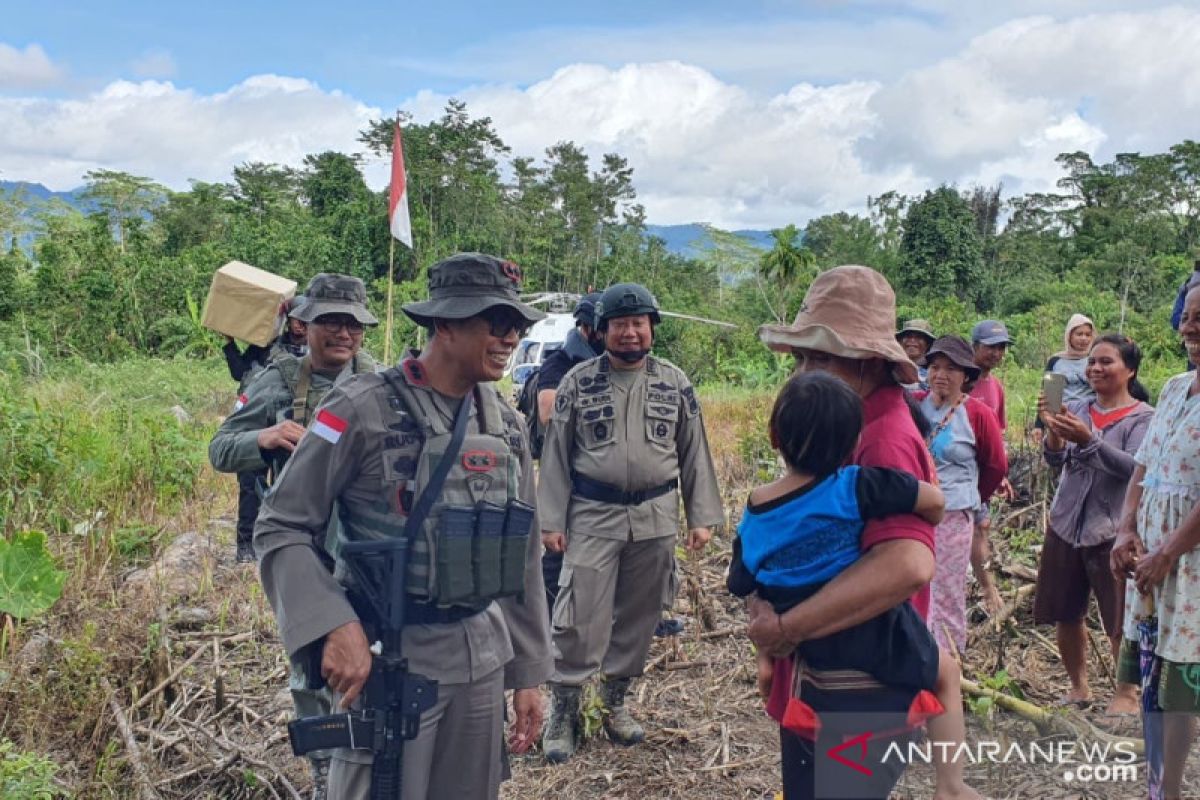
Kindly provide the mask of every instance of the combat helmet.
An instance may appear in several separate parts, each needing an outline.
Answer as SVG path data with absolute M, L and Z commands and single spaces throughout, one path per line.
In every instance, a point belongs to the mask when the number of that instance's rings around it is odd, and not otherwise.
M 601 296 L 600 292 L 591 292 L 582 296 L 578 301 L 573 311 L 572 315 L 575 320 L 577 325 L 582 324 L 594 329 L 596 326 L 596 305 Z
M 608 320 L 620 317 L 645 314 L 649 315 L 651 323 L 657 325 L 661 320 L 658 302 L 652 293 L 643 285 L 632 283 L 620 283 L 607 288 L 596 303 L 595 314 L 597 331 L 606 331 Z

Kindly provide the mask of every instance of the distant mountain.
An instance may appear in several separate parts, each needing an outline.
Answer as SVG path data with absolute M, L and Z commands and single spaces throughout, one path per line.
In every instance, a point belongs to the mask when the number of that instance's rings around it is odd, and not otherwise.
M 718 247 L 713 239 L 711 226 L 696 223 L 684 225 L 646 225 L 647 234 L 663 239 L 670 252 L 688 258 L 702 258 L 712 253 Z M 729 232 L 757 249 L 764 250 L 772 249 L 770 231 L 756 230 L 738 230 Z
M 78 187 L 68 191 L 60 192 L 53 191 L 41 184 L 22 181 L 6 181 L 0 180 L 0 194 L 8 194 L 23 190 L 28 201 L 46 201 L 52 199 L 58 199 L 82 211 L 89 210 L 87 202 L 82 199 L 83 187 Z

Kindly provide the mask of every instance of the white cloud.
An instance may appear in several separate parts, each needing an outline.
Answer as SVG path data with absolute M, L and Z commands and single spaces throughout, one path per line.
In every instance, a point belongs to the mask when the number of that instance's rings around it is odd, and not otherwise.
M 168 79 L 174 77 L 177 71 L 177 65 L 169 52 L 161 49 L 152 49 L 146 51 L 131 63 L 131 70 L 136 77 L 147 79 Z
M 83 172 L 98 167 L 123 170 L 147 176 L 175 188 L 186 188 L 188 178 L 210 181 L 228 180 L 234 165 L 251 160 L 299 165 L 305 154 L 331 149 L 352 152 L 358 149 L 357 132 L 382 113 L 339 92 L 328 92 L 307 80 L 260 74 L 223 92 L 205 96 L 161 81 L 118 81 L 82 99 L 62 100 L 0 97 L 0 171 L 6 179 L 39 181 L 57 190 L 79 186 Z
M 36 44 L 29 44 L 22 50 L 0 42 L 0 89 L 25 89 L 45 86 L 58 82 L 63 76 L 63 69 L 52 62 L 42 48 Z
M 695 60 L 634 60 L 622 65 L 577 63 L 548 70 L 535 83 L 478 85 L 454 92 L 475 116 L 488 115 L 515 154 L 538 157 L 557 141 L 574 140 L 598 161 L 603 152 L 619 152 L 631 163 L 640 200 L 655 223 L 710 221 L 724 227 L 774 227 L 843 209 L 861 210 L 867 197 L 893 189 L 914 194 L 942 183 L 1004 183 L 1008 193 L 1051 189 L 1060 172 L 1053 158 L 1062 151 L 1085 150 L 1104 161 L 1127 149 L 1154 153 L 1195 134 L 1195 120 L 1200 119 L 1200 10 L 1172 6 L 1143 11 L 1094 13 L 1061 19 L 1046 15 L 1009 19 L 951 45 L 925 48 L 929 27 L 914 23 L 915 43 L 885 43 L 886 24 L 867 24 L 859 47 L 897 50 L 868 58 L 870 78 L 800 79 L 805 57 L 816 63 L 843 44 L 850 28 L 819 27 L 799 45 L 781 90 L 732 78 L 721 68 L 772 69 L 785 61 L 781 38 L 765 31 L 758 39 L 732 27 L 726 52 L 704 59 L 704 36 L 663 44 L 662 51 L 692 51 Z M 305 154 L 326 149 L 358 151 L 357 132 L 382 111 L 303 79 L 268 75 L 251 77 L 223 92 L 205 95 L 161 81 L 115 82 L 94 94 L 69 100 L 0 97 L 0 174 L 66 188 L 77 184 L 83 172 L 99 166 L 132 171 L 182 188 L 187 178 L 227 180 L 233 166 L 248 159 L 298 164 Z M 424 91 L 403 105 L 421 122 L 439 117 L 449 95 Z M 639 53 L 652 49 L 645 33 L 610 42 L 612 53 Z M 957 8 L 944 0 L 910 0 L 922 12 L 959 20 Z M 499 60 L 498 74 L 524 69 L 516 52 Z M 386 182 L 386 164 L 373 163 L 367 177 L 378 188 Z M 1060 0 L 1050 9 L 1069 14 L 1077 0 Z

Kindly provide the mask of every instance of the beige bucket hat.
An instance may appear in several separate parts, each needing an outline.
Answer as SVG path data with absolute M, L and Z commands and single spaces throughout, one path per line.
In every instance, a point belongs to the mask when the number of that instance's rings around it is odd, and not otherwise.
M 896 379 L 903 384 L 917 383 L 917 368 L 895 339 L 896 312 L 894 291 L 884 276 L 869 267 L 845 264 L 818 275 L 809 288 L 792 325 L 767 324 L 759 327 L 758 336 L 771 350 L 790 353 L 793 348 L 806 348 L 845 358 L 862 360 L 880 358 L 893 364 Z

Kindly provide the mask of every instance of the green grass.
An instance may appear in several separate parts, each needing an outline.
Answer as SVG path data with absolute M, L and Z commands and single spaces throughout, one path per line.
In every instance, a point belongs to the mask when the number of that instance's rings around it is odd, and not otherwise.
M 232 400 L 234 389 L 221 361 L 163 361 L 137 358 L 106 366 L 67 362 L 49 365 L 38 377 L 25 376 L 22 362 L 12 358 L 0 362 L 0 531 L 6 534 L 33 527 L 57 533 L 84 533 L 97 525 L 140 532 L 139 515 L 147 509 L 169 510 L 190 496 L 205 462 L 207 442 L 213 431 L 213 420 Z M 181 406 L 192 418 L 179 422 L 170 409 Z

